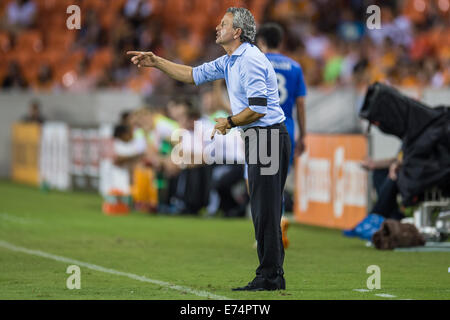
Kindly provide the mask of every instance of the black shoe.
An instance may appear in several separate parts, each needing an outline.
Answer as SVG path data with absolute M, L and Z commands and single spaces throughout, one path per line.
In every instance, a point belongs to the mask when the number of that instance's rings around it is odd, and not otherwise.
M 268 288 L 265 290 L 285 290 L 285 288 L 286 286 L 284 277 L 282 275 L 280 276 L 275 277 L 277 278 L 269 279 L 265 279 L 265 288 Z
M 243 287 L 241 287 L 233 288 L 232 291 L 263 291 L 267 289 L 260 287 L 258 287 L 256 286 L 251 283 L 249 283 L 249 284 Z
M 285 290 L 285 281 L 284 277 L 272 280 L 267 280 L 263 278 L 257 276 L 254 280 L 247 285 L 243 287 L 233 288 L 232 291 L 268 291 L 281 290 Z

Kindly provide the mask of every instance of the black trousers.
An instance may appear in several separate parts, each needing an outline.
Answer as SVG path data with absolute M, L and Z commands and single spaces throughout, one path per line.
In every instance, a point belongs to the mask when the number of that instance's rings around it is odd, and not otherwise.
M 399 191 L 397 185 L 396 181 L 391 180 L 387 175 L 384 181 L 381 185 L 377 200 L 370 212 L 375 213 L 381 215 L 387 219 L 391 219 L 400 220 L 404 218 L 403 214 L 400 210 L 397 201 L 397 195 Z
M 266 127 L 253 127 L 244 131 L 246 164 L 248 164 L 248 178 L 251 210 L 257 244 L 257 251 L 260 264 L 256 270 L 256 276 L 261 277 L 273 284 L 284 281 L 283 275 L 284 249 L 282 241 L 282 234 L 280 224 L 282 215 L 283 193 L 288 171 L 291 148 L 289 135 L 284 123 Z M 267 163 L 267 154 L 272 161 Z
M 376 191 L 377 197 L 379 197 L 381 193 L 382 187 L 385 181 L 389 174 L 389 169 L 374 169 L 372 173 L 372 182 L 374 187 Z

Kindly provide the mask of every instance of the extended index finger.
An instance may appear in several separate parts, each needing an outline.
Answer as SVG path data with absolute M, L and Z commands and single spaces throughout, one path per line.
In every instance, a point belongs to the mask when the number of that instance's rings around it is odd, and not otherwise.
M 215 134 L 217 130 L 218 129 L 214 128 L 211 135 L 211 140 L 213 140 Z
M 139 55 L 143 53 L 144 52 L 136 51 L 129 51 L 128 50 L 127 55 Z

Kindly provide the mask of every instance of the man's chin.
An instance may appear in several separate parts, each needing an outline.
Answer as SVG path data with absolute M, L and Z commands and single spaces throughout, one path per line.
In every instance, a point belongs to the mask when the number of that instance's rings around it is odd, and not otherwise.
M 226 41 L 222 40 L 224 39 L 219 38 L 217 39 L 216 40 L 216 44 L 222 45 L 222 46 L 227 44 L 228 43 L 230 42 Z

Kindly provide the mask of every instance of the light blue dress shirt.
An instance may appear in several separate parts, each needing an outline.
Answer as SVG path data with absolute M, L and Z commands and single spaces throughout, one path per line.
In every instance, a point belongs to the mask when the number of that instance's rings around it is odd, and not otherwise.
M 272 65 L 265 55 L 254 45 L 244 41 L 230 56 L 226 54 L 213 61 L 205 63 L 197 67 L 193 68 L 193 78 L 196 85 L 220 79 L 225 79 L 233 115 L 238 114 L 248 107 L 254 112 L 266 114 L 265 116 L 256 121 L 245 126 L 241 126 L 242 129 L 257 126 L 265 127 L 280 123 L 286 119 L 283 111 L 279 104 L 279 97 L 277 79 L 275 72 Z M 267 101 L 266 106 L 264 101 Z

